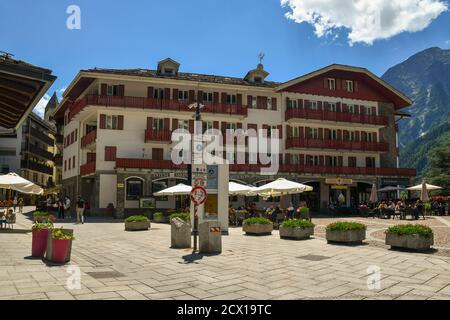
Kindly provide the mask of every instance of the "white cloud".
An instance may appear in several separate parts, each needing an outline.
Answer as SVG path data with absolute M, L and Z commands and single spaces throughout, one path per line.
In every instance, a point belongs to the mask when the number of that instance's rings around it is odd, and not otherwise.
M 281 5 L 289 8 L 286 17 L 298 23 L 309 22 L 315 29 L 315 33 L 319 38 L 334 33 L 336 29 L 345 28 L 349 30 L 348 38 L 350 45 L 357 43 L 364 43 L 372 45 L 375 40 L 387 39 L 403 32 L 416 32 L 425 29 L 435 18 L 448 9 L 447 4 L 441 0 L 281 0 Z
M 52 97 L 47 94 L 45 94 L 37 104 L 33 110 L 33 112 L 40 116 L 42 118 L 44 117 L 45 109 L 45 108 L 47 105 L 47 104 L 51 98 Z

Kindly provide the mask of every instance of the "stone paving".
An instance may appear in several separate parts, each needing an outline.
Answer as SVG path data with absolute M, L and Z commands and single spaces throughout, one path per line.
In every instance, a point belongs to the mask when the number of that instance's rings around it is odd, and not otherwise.
M 175 299 L 179 300 L 200 299 L 241 299 L 245 300 L 292 299 L 450 299 L 450 257 L 426 254 L 393 251 L 369 245 L 354 247 L 328 245 L 321 236 L 310 240 L 297 242 L 280 239 L 277 230 L 270 237 L 250 237 L 243 235 L 240 228 L 230 229 L 230 236 L 223 237 L 223 254 L 215 256 L 193 256 L 190 250 L 170 250 L 170 225 L 154 224 L 149 232 L 125 232 L 123 223 L 108 221 L 89 221 L 84 225 L 64 224 L 64 227 L 73 228 L 77 238 L 73 243 L 72 262 L 67 266 L 46 266 L 42 261 L 28 258 L 31 253 L 30 221 L 20 215 L 14 233 L 0 231 L 0 299 L 114 299 Z M 81 289 L 69 291 L 67 284 L 69 266 L 78 266 L 81 270 Z M 368 275 L 367 271 L 372 265 L 381 268 L 381 287 L 376 290 L 369 290 L 367 284 Z M 314 221 L 320 225 L 324 221 Z

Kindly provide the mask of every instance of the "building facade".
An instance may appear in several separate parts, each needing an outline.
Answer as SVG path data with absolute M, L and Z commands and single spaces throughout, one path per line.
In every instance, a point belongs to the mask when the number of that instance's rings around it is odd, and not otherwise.
M 314 186 L 314 192 L 293 197 L 294 203 L 305 199 L 316 212 L 344 194 L 347 206 L 368 199 L 372 185 L 408 185 L 415 174 L 415 169 L 403 169 L 398 167 L 397 112 L 413 103 L 408 98 L 365 69 L 340 65 L 333 65 L 284 83 L 266 81 L 268 74 L 261 64 L 255 69 L 248 72 L 244 78 L 236 78 L 179 72 L 179 64 L 171 59 L 160 61 L 156 70 L 133 69 L 129 70 L 101 69 L 82 70 L 68 87 L 54 115 L 57 125 L 63 128 L 63 154 L 62 165 L 63 193 L 74 200 L 80 194 L 90 203 L 92 212 L 104 214 L 111 203 L 121 216 L 139 208 L 139 199 L 181 182 L 186 183 L 186 166 L 174 164 L 171 160 L 171 133 L 180 127 L 193 132 L 194 123 L 189 105 L 197 101 L 205 105 L 202 114 L 204 129 L 268 129 L 279 129 L 281 141 L 280 171 L 276 176 L 268 177 L 259 175 L 260 165 L 238 164 L 230 165 L 230 180 L 259 186 L 281 176 Z M 179 207 L 178 197 L 158 198 L 155 206 L 161 210 Z

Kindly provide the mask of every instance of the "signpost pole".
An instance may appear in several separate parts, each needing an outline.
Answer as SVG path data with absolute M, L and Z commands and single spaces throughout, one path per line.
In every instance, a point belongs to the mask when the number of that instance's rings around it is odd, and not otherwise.
M 197 252 L 198 244 L 197 246 L 198 234 L 198 225 L 199 221 L 198 216 L 198 205 L 195 205 L 194 210 L 194 223 L 193 230 L 194 244 L 193 253 Z M 193 146 L 191 149 L 191 163 L 188 167 L 188 178 L 192 185 L 194 187 L 192 180 L 192 162 L 194 161 L 193 152 L 194 154 Z M 201 121 L 201 107 L 199 101 L 197 101 L 195 111 L 195 121 Z M 192 145 L 194 145 L 193 141 L 192 140 Z M 195 133 L 195 128 L 194 130 L 194 135 Z

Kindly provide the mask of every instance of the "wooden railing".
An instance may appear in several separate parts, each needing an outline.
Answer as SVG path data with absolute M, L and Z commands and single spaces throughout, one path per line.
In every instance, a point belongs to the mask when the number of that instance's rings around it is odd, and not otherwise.
M 286 139 L 286 149 L 297 148 L 315 148 L 326 149 L 347 150 L 366 151 L 385 152 L 389 152 L 389 146 L 387 143 L 373 142 L 366 142 L 358 141 L 360 142 L 349 141 L 327 140 L 311 139 L 291 138 Z
M 42 157 L 48 160 L 49 160 L 53 161 L 53 154 L 45 150 L 34 146 L 30 144 L 29 147 L 28 151 L 34 154 Z
M 90 175 L 96 172 L 96 163 L 94 162 L 90 162 L 86 164 L 85 164 L 80 167 L 80 175 L 83 176 Z
M 97 137 L 97 130 L 94 130 L 88 133 L 88 134 L 81 138 L 81 147 L 83 148 L 95 142 Z
M 148 128 L 145 132 L 145 142 L 154 141 L 162 142 L 166 142 L 170 143 L 171 141 L 171 132 L 167 130 L 148 130 Z
M 346 112 L 336 112 L 316 110 L 304 109 L 287 109 L 285 115 L 285 120 L 295 119 L 297 118 L 301 119 L 305 119 L 327 121 L 343 122 L 358 123 L 375 125 L 384 126 L 388 126 L 388 118 L 384 116 L 357 114 Z
M 115 107 L 130 108 L 145 109 L 169 111 L 186 112 L 193 112 L 188 107 L 190 103 L 185 101 L 157 99 L 138 97 L 124 97 L 110 96 L 88 95 L 70 106 L 69 119 L 71 119 L 80 112 L 88 105 L 108 107 Z M 202 112 L 217 114 L 224 114 L 240 116 L 248 116 L 247 108 L 241 105 L 232 105 L 216 103 L 214 104 L 206 104 L 206 105 Z
M 158 160 L 140 159 L 120 158 L 116 158 L 116 168 L 149 169 L 175 169 L 173 170 L 182 169 L 187 169 L 187 165 L 178 165 L 174 164 L 171 160 Z

